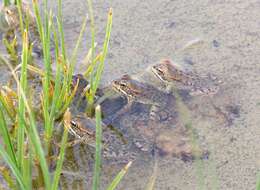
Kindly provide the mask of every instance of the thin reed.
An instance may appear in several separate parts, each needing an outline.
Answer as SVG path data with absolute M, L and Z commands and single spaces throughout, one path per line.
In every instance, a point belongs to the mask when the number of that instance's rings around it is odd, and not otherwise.
M 95 149 L 96 147 L 95 156 L 95 162 L 94 173 L 93 184 L 92 188 L 93 190 L 97 190 L 99 189 L 100 179 L 101 160 L 101 142 L 102 134 L 101 117 L 101 109 L 99 105 L 98 105 L 95 110 L 96 124 L 96 140 Z

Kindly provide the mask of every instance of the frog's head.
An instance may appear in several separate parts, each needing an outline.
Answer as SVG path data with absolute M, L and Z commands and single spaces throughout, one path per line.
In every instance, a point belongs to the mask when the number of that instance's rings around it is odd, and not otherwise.
M 10 30 L 14 29 L 19 26 L 19 17 L 18 8 L 14 5 L 9 5 L 11 6 L 6 6 L 2 7 L 1 11 L 0 12 L 0 32 L 6 32 Z
M 165 60 L 161 60 L 160 63 L 153 65 L 151 70 L 160 80 L 165 81 L 174 81 L 172 80 L 178 81 L 182 80 L 183 76 L 183 71 L 179 65 L 173 63 L 168 59 L 163 59 Z
M 137 81 L 133 79 L 128 75 L 123 75 L 120 79 L 114 80 L 112 83 L 112 87 L 117 91 L 124 94 L 125 95 L 129 97 L 134 97 L 139 95 L 142 91 L 142 84 Z

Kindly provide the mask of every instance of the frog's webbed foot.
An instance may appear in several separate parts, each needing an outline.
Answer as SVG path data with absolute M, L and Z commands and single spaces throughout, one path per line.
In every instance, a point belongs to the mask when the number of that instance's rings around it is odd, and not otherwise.
M 150 109 L 150 111 L 149 115 L 150 119 L 155 120 L 159 120 L 158 112 L 160 111 L 160 107 L 157 105 L 152 105 Z
M 216 94 L 219 90 L 219 86 L 213 86 L 209 87 L 198 87 L 194 88 L 190 91 L 190 95 L 193 96 L 203 96 L 203 95 L 207 96 Z
M 139 139 L 137 138 L 133 140 L 134 145 L 139 149 L 144 152 L 149 152 L 147 151 L 151 150 L 151 142 L 150 144 L 147 140 L 143 139 Z
M 69 147 L 72 147 L 78 144 L 83 144 L 88 145 L 92 147 L 95 147 L 95 143 L 94 140 L 88 137 L 84 137 L 84 136 L 80 138 L 78 138 L 67 143 L 68 148 Z
M 158 105 L 152 105 L 151 109 L 150 110 L 149 116 L 151 120 L 156 121 L 167 121 L 165 120 L 169 119 L 170 115 L 167 108 L 162 107 Z

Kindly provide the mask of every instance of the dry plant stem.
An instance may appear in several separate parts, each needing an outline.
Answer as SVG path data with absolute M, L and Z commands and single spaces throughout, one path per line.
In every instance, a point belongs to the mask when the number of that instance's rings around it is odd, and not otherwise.
M 108 190 L 114 190 L 122 179 L 129 169 L 132 164 L 132 161 L 130 161 L 117 175 L 107 189 Z

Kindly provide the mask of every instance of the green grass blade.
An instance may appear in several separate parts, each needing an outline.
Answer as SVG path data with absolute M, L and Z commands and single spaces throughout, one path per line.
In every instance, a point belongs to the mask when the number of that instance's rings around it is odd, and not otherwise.
M 86 65 L 87 65 L 86 71 L 82 74 L 87 78 L 89 78 L 90 75 L 93 71 L 95 67 L 101 56 L 101 53 L 97 55 L 97 57 L 93 60 L 95 61 L 91 61 L 92 53 L 92 49 L 91 47 L 88 53 L 85 57 L 83 61 L 83 64 Z M 95 47 L 97 44 L 96 42 Z
M 8 154 L 4 149 L 1 144 L 0 146 L 0 154 L 1 156 L 8 165 L 19 184 L 20 185 L 20 189 L 25 190 L 27 190 L 28 189 L 24 183 L 23 180 L 23 178 L 19 170 L 16 165 L 12 160 Z
M 90 114 L 91 112 L 94 101 L 94 97 L 100 82 L 102 73 L 103 73 L 104 67 L 104 63 L 107 52 L 110 36 L 111 31 L 112 27 L 112 10 L 111 8 L 108 15 L 108 19 L 107 23 L 105 41 L 104 40 L 103 50 L 100 58 L 100 62 L 97 67 L 97 69 L 95 72 L 93 67 L 95 60 L 95 53 L 94 48 L 95 50 L 95 44 L 93 40 L 92 43 L 92 61 L 91 65 L 92 67 L 90 71 L 91 72 L 90 77 L 90 90 L 89 94 L 86 95 L 87 97 L 88 102 L 89 106 L 86 111 L 87 111 L 87 114 Z M 91 20 L 95 18 L 93 18 L 92 5 L 91 0 L 88 0 L 89 9 Z M 94 32 L 95 30 L 93 25 L 91 29 L 92 31 L 92 38 L 94 38 Z M 90 22 L 94 23 L 94 20 Z
M 91 52 L 92 50 L 91 59 L 91 63 L 93 64 L 95 57 L 95 28 L 94 15 L 92 5 L 92 0 L 86 0 L 89 10 L 90 19 L 91 39 Z M 91 72 L 90 84 L 92 85 L 93 84 L 94 76 L 94 72 L 92 72 L 93 70 Z
M 82 41 L 82 38 L 86 28 L 87 18 L 88 17 L 85 17 L 82 24 L 80 33 L 78 37 L 77 41 L 72 54 L 72 57 L 70 61 L 71 63 L 75 63 L 76 62 L 76 58 L 78 53 L 78 49 Z
M 26 183 L 28 190 L 31 189 L 32 185 L 31 174 L 31 154 L 29 150 L 27 155 L 26 151 L 26 149 L 29 145 L 29 141 L 28 138 L 26 141 L 25 136 L 26 123 L 24 121 L 26 117 L 25 110 L 26 112 L 25 104 L 23 98 L 21 98 L 19 90 L 18 107 L 18 145 L 17 143 L 18 151 L 17 149 L 18 155 L 18 159 L 19 167 L 21 171 L 23 177 L 24 183 Z M 29 54 L 28 56 L 29 42 L 28 35 L 26 29 L 23 34 L 23 42 L 22 57 L 21 72 L 20 83 L 22 91 L 25 92 L 27 91 L 27 68 L 28 60 Z M 28 23 L 27 21 L 27 27 L 25 28 L 28 28 Z M 24 142 L 27 141 L 27 143 Z
M 18 61 L 18 57 L 16 49 L 17 40 L 16 37 L 12 40 L 14 41 L 9 42 L 5 37 L 3 40 L 3 44 L 5 45 L 6 49 L 10 56 L 10 59 L 15 63 L 19 62 Z
M 56 69 L 57 67 L 56 74 L 54 84 L 54 90 L 52 99 L 52 103 L 50 115 L 51 120 L 54 120 L 56 116 L 56 113 L 59 108 L 57 106 L 59 101 L 63 101 L 58 97 L 61 95 L 62 75 L 62 59 L 60 55 L 59 57 L 58 44 L 58 40 L 55 29 L 53 26 L 52 32 L 53 30 L 55 46 L 56 62 Z
M 34 12 L 36 17 L 36 21 L 41 41 L 43 48 L 44 65 L 45 69 L 43 80 L 43 112 L 44 118 L 45 134 L 47 141 L 47 146 L 45 147 L 48 147 L 48 142 L 50 138 L 52 129 L 51 128 L 52 121 L 50 120 L 49 111 L 49 91 L 51 75 L 51 69 L 50 64 L 51 66 L 50 49 L 50 30 L 52 23 L 52 18 L 51 14 L 49 18 L 49 14 L 45 11 L 45 29 L 40 15 L 38 0 L 33 0 L 33 4 Z M 48 2 L 44 1 L 44 5 L 45 9 L 46 11 L 47 9 L 47 3 Z
M 60 153 L 58 157 L 59 158 L 57 162 L 56 170 L 55 171 L 54 178 L 52 186 L 52 190 L 57 190 L 58 188 L 60 176 L 64 159 L 66 147 L 66 145 L 68 137 L 68 130 L 70 126 L 71 118 L 70 112 L 67 110 L 64 115 L 64 132 L 62 138 L 61 146 L 60 151 Z
M 10 95 L 6 94 L 4 91 L 0 90 L 0 104 L 3 109 L 4 109 L 8 116 L 12 121 L 13 122 L 15 122 L 16 111 L 16 107 L 15 107 L 11 98 Z
M 64 100 L 64 95 L 70 91 L 71 87 L 71 83 L 72 77 L 74 70 L 76 62 L 76 58 L 78 53 L 78 49 L 82 41 L 82 39 L 86 26 L 87 20 L 86 16 L 82 24 L 81 30 L 79 35 L 74 49 L 72 54 L 72 58 L 70 60 L 70 64 L 68 68 L 69 68 L 68 75 L 63 77 L 65 78 L 64 79 L 62 88 L 60 92 L 59 100 Z M 66 101 L 66 102 L 61 101 L 57 101 L 56 104 L 56 108 L 59 109 L 58 116 L 62 113 L 66 111 L 72 100 L 73 96 L 70 96 Z
M 149 179 L 147 184 L 145 190 L 154 190 L 156 180 L 158 172 L 158 161 L 156 158 L 154 165 L 153 172 Z
M 256 190 L 260 190 L 260 173 L 258 173 L 257 177 Z
M 127 172 L 130 167 L 132 163 L 132 161 L 130 161 L 117 175 L 107 189 L 108 190 L 114 190 L 122 179 Z
M 82 38 L 86 28 L 87 18 L 88 17 L 85 17 L 81 27 L 81 30 L 76 43 L 75 47 L 74 47 L 72 55 L 70 61 L 71 65 L 70 66 L 70 74 L 71 76 L 73 72 L 75 67 L 77 55 L 78 55 L 78 50 L 80 45 L 82 41 Z
M 39 160 L 40 166 L 43 174 L 45 187 L 46 189 L 50 189 L 50 178 L 49 171 L 46 159 L 45 160 L 45 155 L 42 147 L 40 138 L 37 130 L 37 126 L 35 120 L 35 118 L 31 110 L 24 92 L 21 87 L 21 85 L 12 67 L 9 62 L 5 62 L 4 60 L 6 60 L 1 56 L 0 55 L 0 60 L 7 65 L 9 69 L 10 69 L 14 79 L 16 81 L 18 89 L 19 89 L 21 97 L 22 97 L 25 104 L 26 110 L 28 114 L 30 126 L 27 132 L 32 146 L 33 146 L 34 149 L 38 160 Z
M 4 0 L 4 6 L 7 6 L 11 4 L 10 1 L 11 0 Z
M 14 178 L 12 174 L 12 172 L 9 168 L 5 167 L 1 167 L 0 170 L 2 178 L 5 180 L 8 185 L 9 189 L 18 189 L 19 184 L 17 182 Z
M 43 45 L 44 37 L 44 30 L 41 17 L 40 18 L 40 13 L 39 9 L 38 0 L 33 0 L 32 3 L 33 1 L 33 5 L 34 13 L 36 17 L 37 28 L 40 36 L 41 42 Z
M 110 40 L 110 36 L 112 27 L 112 9 L 110 9 L 108 14 L 108 18 L 106 30 L 106 34 L 104 43 L 103 48 L 102 55 L 100 59 L 100 64 L 98 66 L 93 87 L 94 90 L 93 90 L 95 93 L 99 85 L 104 68 L 104 62 L 107 54 L 109 41 Z
M 1 109 L 0 112 L 0 132 L 2 136 L 4 143 L 5 144 L 7 153 L 14 164 L 17 165 L 17 163 L 15 154 L 13 146 L 10 135 L 9 134 L 8 128 L 6 122 L 4 118 L 4 115 Z
M 22 4 L 21 0 L 16 0 L 18 10 L 19 16 L 20 27 L 20 31 L 24 31 L 23 16 L 22 8 Z
M 20 92 L 18 91 L 18 115 L 19 115 L 18 120 L 18 146 L 17 144 L 18 150 L 17 149 L 18 159 L 19 168 L 23 169 L 22 168 L 24 157 L 24 142 L 25 130 L 25 126 L 23 120 L 25 117 L 25 107 L 24 102 L 20 95 Z M 26 31 L 24 31 L 23 34 L 23 40 L 22 59 L 20 83 L 23 92 L 26 92 L 27 84 L 27 71 L 28 51 L 28 36 Z
M 95 110 L 96 122 L 96 142 L 95 149 L 96 147 L 95 156 L 95 161 L 94 176 L 93 181 L 92 190 L 97 190 L 99 189 L 100 179 L 101 160 L 101 142 L 102 134 L 101 117 L 101 109 L 99 105 L 98 105 Z
M 23 179 L 26 184 L 26 185 L 28 189 L 28 190 L 32 189 L 32 165 L 33 161 L 31 152 L 29 151 L 27 156 L 25 153 L 25 157 L 23 163 Z M 29 145 L 29 141 L 27 145 L 28 147 Z
M 62 0 L 58 0 L 58 19 L 57 17 L 58 24 L 58 28 L 60 36 L 61 39 L 60 39 L 62 51 L 62 56 L 63 54 L 64 61 L 67 60 L 65 41 L 64 33 L 63 28 L 63 24 L 62 9 Z

